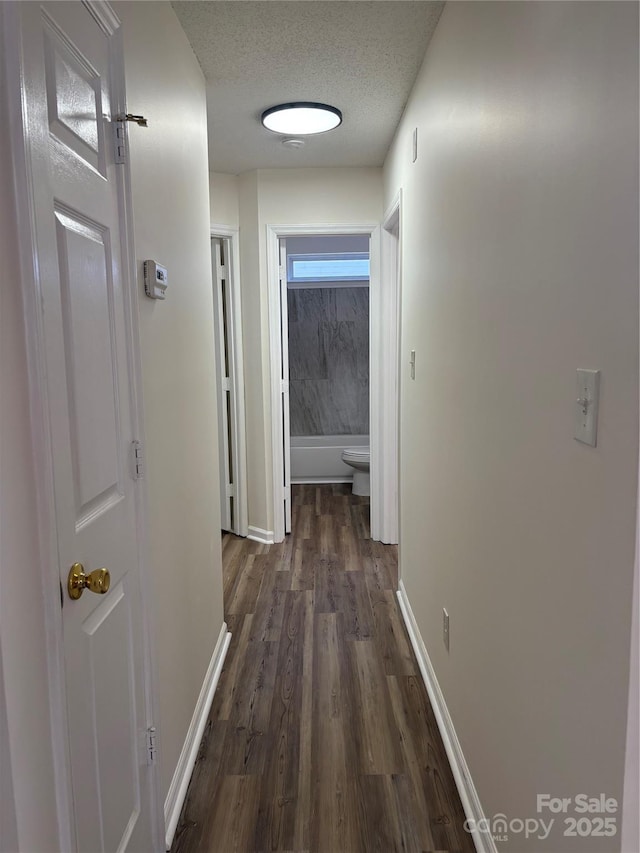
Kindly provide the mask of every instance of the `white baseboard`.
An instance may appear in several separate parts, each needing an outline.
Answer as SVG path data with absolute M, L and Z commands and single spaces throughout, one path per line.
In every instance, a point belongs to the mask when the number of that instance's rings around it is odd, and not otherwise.
M 170 850 L 197 756 L 209 712 L 231 638 L 231 634 L 227 629 L 227 624 L 223 623 L 211 660 L 208 667 L 192 718 L 164 805 L 165 831 L 166 850 Z
M 264 544 L 274 544 L 274 532 L 265 530 L 260 528 L 249 525 L 248 529 L 247 538 L 254 541 Z
M 354 477 L 350 476 L 343 477 L 331 476 L 326 477 L 304 478 L 305 477 L 296 478 L 292 477 L 291 484 L 293 485 L 300 484 L 298 485 L 307 484 L 313 485 L 332 484 L 345 484 L 352 483 Z
M 431 703 L 467 819 L 476 827 L 488 825 L 474 784 L 443 695 L 409 602 L 403 582 L 401 580 L 397 594 L 403 617 Z M 497 848 L 490 833 L 476 828 L 471 834 L 478 853 L 497 853 Z

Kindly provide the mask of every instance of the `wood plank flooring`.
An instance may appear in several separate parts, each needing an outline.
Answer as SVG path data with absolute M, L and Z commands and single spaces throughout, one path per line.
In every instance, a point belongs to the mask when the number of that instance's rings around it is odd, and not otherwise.
M 414 851 L 473 853 L 473 842 L 463 829 L 464 815 L 437 726 L 397 605 L 397 551 L 369 539 L 369 499 L 350 495 L 350 486 L 293 486 L 293 531 L 283 543 L 269 547 L 226 534 L 223 540 L 225 616 L 233 636 L 205 732 L 171 853 L 217 853 L 277 851 L 332 853 Z

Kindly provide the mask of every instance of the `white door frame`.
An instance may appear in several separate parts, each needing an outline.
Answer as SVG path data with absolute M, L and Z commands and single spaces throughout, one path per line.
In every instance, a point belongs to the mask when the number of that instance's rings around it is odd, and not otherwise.
M 239 241 L 239 229 L 213 223 L 210 227 L 210 237 L 228 239 L 231 249 L 229 260 L 229 272 L 227 281 L 231 305 L 229 352 L 231 381 L 234 387 L 232 420 L 233 444 L 232 451 L 236 485 L 234 504 L 236 511 L 235 531 L 238 535 L 246 537 L 248 533 L 248 504 L 245 401 L 242 321 L 242 302 L 240 280 Z
M 35 465 L 35 483 L 38 509 L 35 524 L 41 557 L 39 571 L 44 607 L 46 632 L 50 730 L 56 785 L 56 801 L 59 831 L 58 845 L 61 850 L 75 850 L 75 839 L 67 715 L 60 583 L 53 478 L 53 448 L 47 419 L 48 402 L 38 251 L 35 218 L 37 192 L 30 167 L 33 136 L 38 132 L 38 115 L 32 115 L 21 85 L 26 57 L 22 50 L 22 35 L 19 4 L 4 4 L 0 13 L 4 29 L 2 44 L 7 73 L 12 162 L 15 188 L 20 261 L 29 383 L 30 422 Z M 144 443 L 136 265 L 132 239 L 132 206 L 130 170 L 128 162 L 118 169 L 123 270 L 128 358 L 131 374 L 131 416 L 136 433 Z M 142 624 L 144 666 L 145 726 L 157 725 L 156 662 L 152 653 L 153 639 L 145 595 L 140 595 L 141 611 L 138 615 Z M 147 491 L 145 481 L 137 480 L 135 491 L 135 505 L 141 589 L 148 589 L 153 581 L 149 560 Z M 116 33 L 117 60 L 123 68 L 122 32 L 118 33 L 121 22 L 110 4 L 104 0 L 91 0 L 85 4 L 104 31 L 110 35 Z M 150 806 L 155 851 L 164 850 L 163 812 L 157 765 L 150 768 Z M 113 81 L 113 113 L 127 113 L 122 80 Z
M 382 457 L 380 487 L 385 498 L 378 521 L 381 541 L 387 544 L 397 544 L 399 540 L 399 521 L 400 503 L 399 480 L 400 440 L 400 348 L 402 221 L 402 191 L 401 189 L 384 216 L 381 232 L 381 252 L 382 266 L 381 289 L 382 309 L 380 315 L 380 363 L 379 367 L 383 402 L 379 412 L 380 421 L 379 428 L 384 451 Z
M 385 278 L 380 275 L 380 224 L 358 224 L 266 225 L 267 261 L 267 280 L 269 315 L 271 430 L 271 442 L 273 467 L 272 486 L 274 541 L 279 542 L 284 539 L 284 514 L 280 510 L 282 503 L 283 461 L 283 438 L 280 400 L 282 355 L 280 339 L 280 301 L 278 239 L 304 235 L 370 235 L 370 447 L 371 469 L 371 537 L 376 540 L 382 540 L 382 519 L 386 518 L 390 506 L 395 505 L 396 488 L 390 489 L 388 481 L 383 488 L 380 478 L 389 451 L 383 425 L 379 416 L 381 409 L 392 405 L 397 411 L 397 400 L 388 399 L 388 386 L 381 376 L 382 356 L 381 335 L 387 324 L 384 313 L 386 301 L 383 297 Z M 393 317 L 390 321 L 395 329 L 397 317 Z
M 291 457 L 290 408 L 288 329 L 289 325 L 288 310 L 288 280 L 286 238 L 278 240 L 279 257 L 280 303 L 281 309 L 280 336 L 282 344 L 281 349 L 281 374 L 282 379 L 281 404 L 281 415 L 284 434 L 283 439 L 283 472 L 284 498 L 284 534 L 292 533 Z

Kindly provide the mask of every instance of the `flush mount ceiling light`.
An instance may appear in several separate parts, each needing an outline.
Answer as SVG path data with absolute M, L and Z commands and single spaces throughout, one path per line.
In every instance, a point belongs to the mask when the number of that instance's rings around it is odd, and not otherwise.
M 342 121 L 342 114 L 340 110 L 329 105 L 311 102 L 294 102 L 274 106 L 262 112 L 261 121 L 265 128 L 274 132 L 284 134 L 307 135 L 323 133 L 338 127 Z

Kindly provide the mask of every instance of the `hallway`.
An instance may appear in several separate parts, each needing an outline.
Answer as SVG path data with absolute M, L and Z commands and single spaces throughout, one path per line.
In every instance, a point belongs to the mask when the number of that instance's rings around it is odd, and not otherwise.
M 233 636 L 172 848 L 173 853 L 230 853 L 234 851 L 381 851 L 474 851 L 471 838 L 463 829 L 464 815 L 431 707 L 397 606 L 397 549 L 369 540 L 369 499 L 352 496 L 349 486 L 293 486 L 293 531 L 282 544 L 267 546 L 226 534 L 223 543 L 225 617 Z

